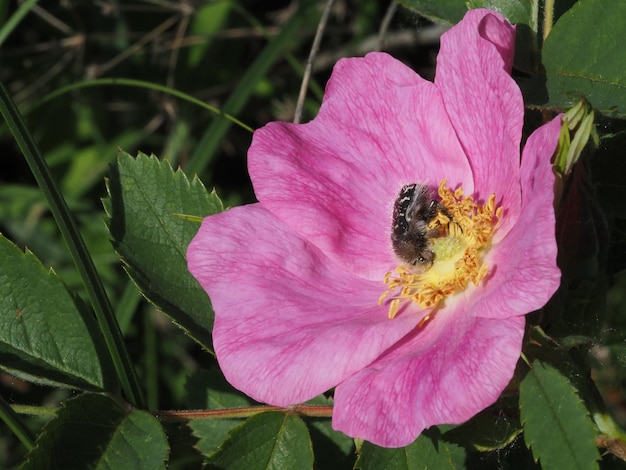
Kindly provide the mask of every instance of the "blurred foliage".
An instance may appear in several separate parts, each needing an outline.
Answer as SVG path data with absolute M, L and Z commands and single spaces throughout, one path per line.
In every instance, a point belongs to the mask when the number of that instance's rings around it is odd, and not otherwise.
M 252 136 L 249 131 L 230 125 L 209 155 L 203 155 L 208 129 L 221 118 L 188 101 L 145 87 L 89 83 L 96 79 L 133 79 L 161 85 L 189 95 L 219 109 L 234 98 L 240 99 L 236 118 L 255 129 L 271 120 L 292 120 L 304 67 L 324 4 L 318 1 L 288 2 L 186 0 L 178 2 L 155 0 L 113 1 L 35 3 L 0 45 L 0 79 L 11 93 L 66 197 L 109 295 L 152 409 L 185 408 L 187 377 L 212 366 L 213 358 L 143 299 L 124 271 L 109 240 L 101 199 L 106 197 L 105 178 L 121 150 L 135 155 L 139 151 L 161 155 L 175 167 L 186 167 L 195 153 L 206 163 L 196 170 L 208 189 L 215 188 L 228 206 L 255 200 L 246 170 L 246 153 Z M 85 297 L 84 289 L 45 202 L 8 130 L 0 125 L 0 232 L 21 247 L 27 247 L 47 266 L 52 266 L 70 291 Z M 306 121 L 316 115 L 325 83 L 337 58 L 360 54 L 382 47 L 379 32 L 389 1 L 336 1 L 315 65 L 302 119 Z M 445 30 L 405 10 L 398 10 L 383 38 L 384 49 L 405 60 L 426 76 L 432 76 L 439 35 Z M 74 392 L 34 385 L 4 374 L 0 378 L 2 396 L 13 405 L 56 406 Z M 188 428 L 167 425 L 171 468 L 197 467 L 202 455 L 190 447 L 194 440 Z M 7 429 L 0 425 L 0 467 L 12 466 L 22 461 L 25 449 Z M 0 25 L 4 25 L 18 7 L 15 2 L 0 2 Z M 264 60 L 242 94 L 241 84 L 258 57 Z M 36 434 L 48 418 L 36 415 L 26 421 Z M 296 17 L 297 21 L 280 42 L 276 40 Z
M 250 0 L 143 0 L 66 1 L 31 3 L 26 14 L 0 45 L 0 77 L 24 115 L 73 212 L 111 300 L 151 410 L 196 407 L 239 406 L 242 397 L 231 390 L 201 399 L 215 366 L 214 358 L 144 299 L 123 268 L 111 244 L 101 200 L 107 196 L 105 180 L 120 152 L 154 154 L 166 158 L 173 167 L 192 168 L 209 190 L 215 188 L 227 207 L 255 200 L 246 169 L 246 154 L 251 138 L 250 132 L 191 102 L 147 86 L 92 82 L 97 79 L 130 79 L 160 85 L 186 94 L 232 115 L 253 129 L 273 120 L 292 121 L 304 67 L 325 2 L 312 0 L 265 2 Z M 531 362 L 542 359 L 564 372 L 592 413 L 594 403 L 609 410 L 618 425 L 626 426 L 626 319 L 626 224 L 624 170 L 625 122 L 606 115 L 596 118 L 600 139 L 598 147 L 584 149 L 571 173 L 560 182 L 558 208 L 559 263 L 563 271 L 563 285 L 546 309 L 529 317 L 539 327 L 531 331 L 525 353 Z M 400 2 L 424 15 L 378 0 L 336 0 L 316 59 L 305 105 L 303 122 L 316 115 L 332 65 L 340 58 L 380 49 L 389 51 L 426 78 L 432 78 L 439 37 L 447 25 L 459 19 L 469 4 L 458 0 L 408 0 Z M 69 290 L 85 298 L 82 284 L 42 196 L 9 131 L 0 126 L 0 233 L 23 249 L 27 247 L 47 266 L 52 266 Z M 470 468 L 536 468 L 531 455 L 524 446 L 517 400 L 507 396 L 463 426 L 430 431 L 404 452 L 401 462 L 411 462 L 417 453 L 454 464 L 463 461 Z M 536 23 L 519 25 L 515 73 L 530 108 L 540 110 L 528 116 L 529 126 L 566 101 L 547 97 L 546 78 L 533 36 Z M 169 468 L 197 468 L 208 456 L 215 463 L 230 461 L 229 449 L 210 457 L 219 442 L 207 440 L 202 419 L 187 425 L 164 423 L 170 451 Z M 30 405 L 54 407 L 76 395 L 73 391 L 36 385 L 5 374 L 0 375 L 0 395 L 28 416 Z M 329 468 L 330 455 L 348 469 L 356 459 L 351 440 L 330 431 L 327 420 L 310 426 L 317 466 Z M 556 26 L 548 57 L 570 58 L 585 71 L 591 68 L 576 48 L 589 44 L 565 27 L 573 20 L 565 16 L 561 32 Z M 18 466 L 27 450 L 5 426 L 0 426 L 0 468 Z M 271 415 L 258 418 L 246 426 L 229 418 L 218 424 L 220 434 L 250 435 L 258 425 L 281 425 L 280 418 Z M 33 409 L 26 423 L 35 435 L 48 423 L 44 444 L 67 417 L 53 419 Z M 385 451 L 365 444 L 360 465 L 392 461 L 399 451 Z M 121 407 L 109 418 L 121 433 L 133 419 L 150 419 Z M 91 403 L 108 402 L 112 398 L 88 393 L 82 399 L 66 401 L 63 410 L 91 407 Z M 520 21 L 531 14 L 532 1 L 509 2 L 507 11 Z M 0 0 L 0 23 L 6 26 L 19 4 Z M 556 1 L 555 21 L 567 13 L 574 0 Z M 529 369 L 520 367 L 511 387 L 514 393 Z M 576 402 L 576 394 L 556 371 L 550 371 Z M 601 460 L 605 468 L 626 468 L 612 457 Z M 305 439 L 301 421 L 289 418 L 296 435 Z M 442 438 L 448 442 L 435 454 L 431 440 Z M 133 259 L 136 249 L 124 247 L 124 260 Z M 474 0 L 471 6 L 492 6 L 499 2 Z M 563 57 L 559 45 L 570 40 L 568 55 Z M 563 78 L 548 67 L 548 80 Z M 324 454 L 327 442 L 336 454 Z

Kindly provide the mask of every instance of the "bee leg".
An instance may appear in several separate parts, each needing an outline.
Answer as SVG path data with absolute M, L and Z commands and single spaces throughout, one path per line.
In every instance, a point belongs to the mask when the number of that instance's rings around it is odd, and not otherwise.
M 461 232 L 462 233 L 463 232 L 462 228 L 454 219 L 452 215 L 448 210 L 447 208 L 437 201 L 433 200 L 430 205 L 435 204 L 436 210 L 446 216 L 450 221 L 456 225 Z

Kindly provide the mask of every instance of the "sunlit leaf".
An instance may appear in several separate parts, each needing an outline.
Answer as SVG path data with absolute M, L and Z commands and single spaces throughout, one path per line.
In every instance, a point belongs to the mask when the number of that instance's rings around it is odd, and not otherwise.
M 593 107 L 603 112 L 619 116 L 626 116 L 626 46 L 626 2 L 608 2 L 601 0 L 581 0 L 557 21 L 544 44 L 543 53 L 543 62 L 546 70 L 549 105 L 567 108 L 579 101 L 581 97 L 586 97 Z
M 545 470 L 570 468 L 583 469 L 598 469 L 599 454 L 594 441 L 597 436 L 587 410 L 571 384 L 558 370 L 546 363 L 535 361 L 532 368 L 522 382 L 520 388 L 520 409 L 525 441 L 532 451 L 534 458 L 539 461 Z
M 313 468 L 313 451 L 307 428 L 301 419 L 292 415 L 275 412 L 257 414 L 233 431 L 228 439 L 221 448 L 208 462 L 208 468 L 214 469 L 245 470 L 269 470 L 300 469 L 304 470 Z

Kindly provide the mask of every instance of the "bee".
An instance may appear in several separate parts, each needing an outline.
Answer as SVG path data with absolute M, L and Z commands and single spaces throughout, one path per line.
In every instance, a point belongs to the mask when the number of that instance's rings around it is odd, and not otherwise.
M 391 238 L 393 250 L 400 259 L 414 266 L 420 271 L 424 271 L 432 265 L 435 255 L 431 248 L 431 240 L 439 236 L 438 228 L 430 228 L 429 224 L 440 213 L 453 220 L 448 211 L 441 203 L 434 199 L 430 189 L 425 185 L 415 183 L 403 186 L 394 204 Z

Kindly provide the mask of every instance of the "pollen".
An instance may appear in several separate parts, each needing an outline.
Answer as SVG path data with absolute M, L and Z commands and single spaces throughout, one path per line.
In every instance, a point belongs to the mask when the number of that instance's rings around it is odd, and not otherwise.
M 472 284 L 477 286 L 489 274 L 489 267 L 483 259 L 491 246 L 491 240 L 500 223 L 502 215 L 502 207 L 496 207 L 496 195 L 492 194 L 482 205 L 475 202 L 473 197 L 464 195 L 462 186 L 453 191 L 442 180 L 439 186 L 438 194 L 441 204 L 447 211 L 440 211 L 429 223 L 429 228 L 438 230 L 438 235 L 430 241 L 430 248 L 434 254 L 432 265 L 425 270 L 417 270 L 411 265 L 400 265 L 385 275 L 384 282 L 387 288 L 379 300 L 379 304 L 389 303 L 388 318 L 394 318 L 406 302 L 417 304 L 421 309 L 435 309 L 441 306 L 447 297 L 465 290 Z M 420 322 L 420 326 L 430 319 L 429 314 Z

